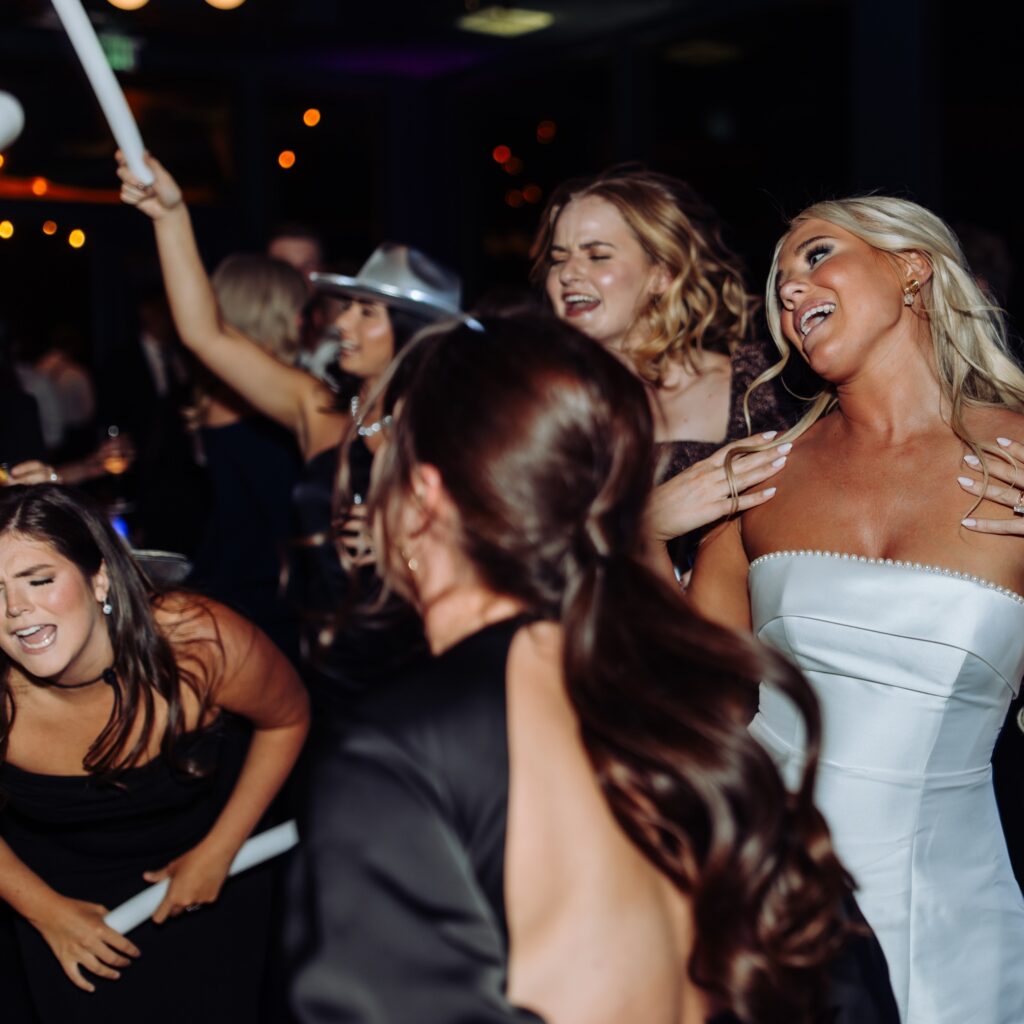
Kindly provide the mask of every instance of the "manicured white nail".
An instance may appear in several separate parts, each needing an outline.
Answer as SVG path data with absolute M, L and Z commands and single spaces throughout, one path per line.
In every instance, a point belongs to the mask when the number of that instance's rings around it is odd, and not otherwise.
M 996 440 L 999 445 L 1003 447 L 1009 447 L 1012 443 L 1010 439 L 1003 437 L 997 437 Z
M 973 487 L 974 482 L 972 479 L 961 476 L 957 478 L 959 483 L 964 487 L 969 489 Z
M 778 453 L 782 455 L 787 455 L 791 451 L 793 446 L 791 442 L 787 442 L 777 447 Z
M 761 435 L 764 440 L 770 440 L 777 436 L 778 432 L 776 429 L 771 431 L 765 432 Z
M 980 466 L 981 463 L 979 458 L 972 454 L 968 454 L 963 457 L 965 462 L 972 466 Z
M 780 468 L 785 465 L 787 460 L 785 456 L 783 456 L 771 462 L 771 466 L 775 468 Z
M 977 524 L 977 520 L 974 518 L 965 518 L 961 520 L 961 524 L 968 527 L 973 527 Z
M 777 490 L 776 486 L 766 489 L 762 492 L 764 497 L 773 497 Z

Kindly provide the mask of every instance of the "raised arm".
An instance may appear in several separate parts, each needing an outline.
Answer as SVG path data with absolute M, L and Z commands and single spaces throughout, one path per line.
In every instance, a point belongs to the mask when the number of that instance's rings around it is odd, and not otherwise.
M 751 613 L 747 578 L 749 563 L 742 541 L 738 518 L 733 518 L 711 531 L 701 544 L 693 571 L 687 596 L 697 611 L 709 620 L 734 629 L 752 630 Z
M 254 727 L 249 749 L 233 791 L 209 833 L 198 844 L 170 864 L 158 867 L 144 876 L 152 883 L 170 877 L 171 885 L 154 918 L 158 923 L 188 907 L 215 901 L 234 857 L 259 821 L 288 776 L 300 752 L 309 726 L 309 705 L 306 691 L 291 665 L 263 633 L 246 620 L 219 604 L 204 601 L 198 610 L 163 612 L 166 632 L 173 645 L 187 657 L 190 645 L 195 642 L 197 654 L 205 647 L 216 667 L 212 684 L 212 702 L 216 708 L 245 717 Z
M 328 416 L 340 439 L 344 418 L 331 411 L 333 395 L 320 381 L 303 371 L 284 365 L 230 325 L 222 322 L 214 293 L 199 254 L 190 216 L 177 183 L 158 161 L 146 155 L 155 178 L 153 186 L 144 186 L 136 181 L 119 153 L 118 175 L 122 181 L 121 200 L 140 209 L 153 220 L 159 256 L 169 303 L 177 330 L 184 344 L 215 374 L 258 410 L 293 431 L 306 459 L 328 445 L 323 442 L 324 425 L 317 420 Z

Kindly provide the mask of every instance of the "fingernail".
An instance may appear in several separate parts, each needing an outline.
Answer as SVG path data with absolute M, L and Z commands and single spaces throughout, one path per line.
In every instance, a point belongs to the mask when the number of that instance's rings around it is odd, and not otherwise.
M 975 466 L 980 466 L 980 459 L 976 456 L 972 454 L 968 454 L 964 456 L 964 461 L 970 465 Z
M 969 489 L 973 487 L 974 482 L 972 479 L 961 476 L 957 478 L 959 483 L 963 486 Z
M 770 440 L 777 436 L 778 432 L 776 429 L 771 431 L 765 432 L 761 435 L 764 440 Z
M 1000 446 L 1005 447 L 1009 447 L 1012 443 L 1010 439 L 1003 437 L 997 437 L 996 441 Z
M 968 527 L 973 527 L 977 524 L 977 520 L 974 518 L 965 518 L 961 520 L 961 524 Z
M 791 451 L 793 446 L 791 442 L 787 442 L 777 447 L 777 451 L 782 455 L 786 455 Z
M 762 492 L 764 497 L 773 497 L 777 490 L 776 486 L 766 489 Z
M 787 460 L 785 456 L 783 456 L 771 462 L 771 466 L 775 468 L 780 468 L 785 465 Z

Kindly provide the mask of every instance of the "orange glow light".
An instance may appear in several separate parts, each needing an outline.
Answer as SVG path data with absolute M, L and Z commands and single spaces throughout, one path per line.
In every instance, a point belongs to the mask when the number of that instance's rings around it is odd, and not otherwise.
M 213 7 L 220 10 L 232 10 L 241 6 L 246 0 L 206 0 L 209 6 Z
M 557 126 L 555 122 L 550 120 L 544 120 L 537 125 L 536 135 L 538 142 L 545 143 L 551 142 L 555 137 L 557 133 Z
M 278 163 L 281 168 L 286 169 L 293 167 L 296 161 L 296 156 L 294 152 L 290 150 L 285 150 L 278 154 Z
M 505 164 L 512 156 L 511 150 L 508 146 L 502 145 L 497 145 L 492 151 L 492 157 L 494 161 L 500 164 Z
M 5 159 L 3 155 L 3 154 L 0 154 L 0 168 L 4 167 Z
M 315 108 L 308 108 L 303 115 L 303 123 L 307 126 L 312 127 L 318 125 L 321 119 L 321 114 L 319 110 Z
M 522 191 L 524 199 L 529 203 L 533 204 L 538 203 L 541 199 L 543 194 L 541 188 L 535 184 L 529 184 Z
M 12 237 L 14 232 L 14 227 L 11 221 L 7 220 L 0 221 L 0 239 L 8 239 Z
M 108 0 L 109 3 L 116 8 L 125 11 L 132 11 L 140 9 L 148 3 L 148 0 Z
M 46 194 L 49 188 L 49 183 L 44 177 L 37 177 L 32 180 L 31 187 L 32 193 L 37 196 L 42 196 Z
M 86 236 L 84 232 L 80 229 L 74 229 L 69 234 L 68 239 L 68 243 L 72 248 L 79 249 L 85 244 Z
M 57 232 L 58 227 L 55 221 L 51 220 L 46 220 L 42 226 L 42 230 L 45 235 L 52 236 Z
M 506 204 L 514 208 L 522 207 L 524 200 L 523 193 L 516 189 L 511 189 L 506 192 L 505 199 Z
M 503 168 L 509 175 L 517 175 L 522 172 L 524 165 L 522 160 L 517 157 L 512 157 L 503 163 Z

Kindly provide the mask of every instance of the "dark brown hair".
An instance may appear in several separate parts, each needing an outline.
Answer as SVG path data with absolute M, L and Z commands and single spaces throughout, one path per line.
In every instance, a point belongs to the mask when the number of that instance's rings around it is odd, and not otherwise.
M 482 332 L 461 325 L 422 335 L 393 369 L 384 404 L 394 411 L 391 438 L 378 454 L 369 508 L 380 530 L 389 579 L 399 574 L 392 550 L 416 465 L 435 465 L 459 514 L 459 544 L 491 590 L 520 600 L 533 615 L 563 623 L 565 681 L 595 773 L 618 823 L 646 857 L 692 900 L 697 936 L 689 974 L 748 1023 L 809 1021 L 824 997 L 826 968 L 848 934 L 841 903 L 849 885 L 812 797 L 820 737 L 819 710 L 808 683 L 788 662 L 747 635 L 737 634 L 698 618 L 677 591 L 637 561 L 643 514 L 653 474 L 653 426 L 644 387 L 615 357 L 549 314 L 484 319 Z M 792 699 L 806 723 L 808 761 L 796 792 L 788 793 L 769 756 L 747 732 L 748 710 L 762 679 Z
M 166 702 L 167 716 L 160 751 L 170 757 L 186 726 L 181 699 L 181 684 L 188 685 L 200 700 L 200 722 L 207 707 L 209 690 L 194 672 L 176 659 L 174 650 L 154 619 L 153 605 L 160 597 L 102 512 L 89 498 L 62 487 L 47 484 L 0 488 L 0 536 L 13 533 L 48 545 L 75 565 L 88 581 L 105 565 L 109 580 L 108 601 L 113 610 L 104 618 L 114 653 L 114 702 L 109 719 L 87 753 L 82 765 L 91 774 L 109 780 L 138 763 L 146 754 L 156 725 L 154 694 Z M 14 721 L 15 706 L 8 682 L 13 661 L 0 651 L 0 763 L 5 759 L 10 732 Z M 177 656 L 198 669 L 206 659 L 179 651 Z M 198 767 L 175 757 L 175 764 L 187 773 L 202 774 Z M 129 745 L 131 732 L 141 714 L 142 726 L 137 739 Z M 198 600 L 192 614 L 207 614 Z
M 640 377 L 654 384 L 663 383 L 671 360 L 692 364 L 693 351 L 705 349 L 728 354 L 739 344 L 749 338 L 757 302 L 746 290 L 740 260 L 723 241 L 721 221 L 714 210 L 686 183 L 668 176 L 644 170 L 614 167 L 593 178 L 567 180 L 553 193 L 543 213 L 531 249 L 533 281 L 542 284 L 551 265 L 550 252 L 558 219 L 569 202 L 593 196 L 611 203 L 621 215 L 651 262 L 665 267 L 671 280 L 666 292 L 654 298 L 640 316 L 646 321 L 644 335 L 628 352 Z

